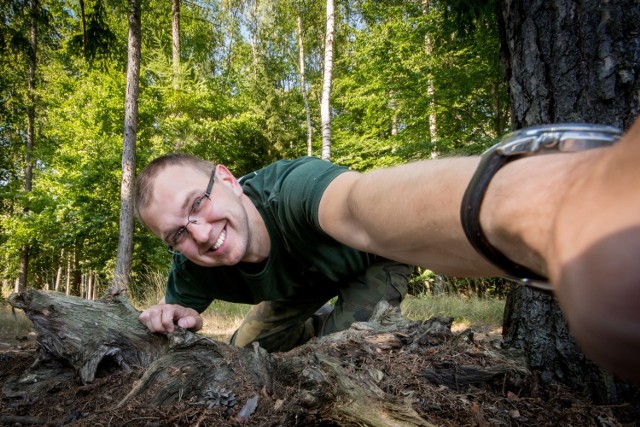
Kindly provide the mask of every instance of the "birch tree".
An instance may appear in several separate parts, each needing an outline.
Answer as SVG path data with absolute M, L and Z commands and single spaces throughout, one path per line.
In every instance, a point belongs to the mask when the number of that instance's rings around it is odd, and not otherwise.
M 327 160 L 331 159 L 331 128 L 330 105 L 330 101 L 333 66 L 333 53 L 334 31 L 335 21 L 334 0 L 327 0 L 326 5 L 326 28 L 324 57 L 323 80 L 323 84 L 321 106 L 322 145 L 322 159 Z
M 171 0 L 172 10 L 172 58 L 173 80 L 173 86 L 174 90 L 179 89 L 180 61 L 180 0 Z

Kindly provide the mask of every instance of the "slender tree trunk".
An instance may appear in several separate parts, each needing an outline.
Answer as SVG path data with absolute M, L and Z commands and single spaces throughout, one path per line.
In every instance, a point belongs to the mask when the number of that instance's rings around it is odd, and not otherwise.
M 299 14 L 296 20 L 299 51 L 300 84 L 301 90 L 303 97 L 306 117 L 307 137 L 307 152 L 308 156 L 312 156 L 313 152 L 313 147 L 312 143 L 313 131 L 311 121 L 311 117 L 305 78 L 305 57 L 303 39 L 301 17 Z
M 511 98 L 513 126 L 516 129 L 537 124 L 565 122 L 584 122 L 608 124 L 623 128 L 631 124 L 639 112 L 640 66 L 637 59 L 640 55 L 640 6 L 636 0 L 616 0 L 605 2 L 597 0 L 561 0 L 553 2 L 500 0 L 498 18 L 501 35 L 501 49 Z M 559 380 L 577 389 L 586 391 L 598 401 L 611 402 L 616 401 L 616 383 L 610 375 L 588 360 L 576 346 L 568 331 L 564 317 L 553 297 L 525 288 L 515 288 L 508 296 L 503 327 L 506 342 L 526 350 L 529 364 L 546 381 Z
M 93 300 L 93 280 L 94 276 L 92 270 L 89 270 L 87 274 L 86 298 L 86 299 L 91 300 Z
M 81 13 L 82 26 L 83 36 L 83 52 L 86 58 L 87 50 L 87 40 L 86 21 L 85 4 L 84 0 L 79 0 L 80 7 Z
M 72 278 L 71 295 L 82 295 L 82 274 L 80 269 L 78 251 L 77 246 L 78 245 L 74 246 L 72 266 Z
M 58 267 L 56 276 L 54 289 L 55 291 L 59 291 L 60 290 L 60 286 L 62 275 L 63 270 L 64 254 L 64 249 L 61 249 L 60 253 L 60 257 L 58 261 Z
M 430 108 L 429 117 L 429 132 L 430 142 L 434 145 L 437 141 L 437 122 L 435 98 L 435 85 L 432 77 L 427 84 L 427 92 L 429 99 Z M 430 32 L 425 33 L 425 54 L 427 58 L 430 58 L 432 54 L 432 44 Z M 424 14 L 429 14 L 431 10 L 431 4 L 430 0 L 423 0 L 422 5 Z
M 398 109 L 396 95 L 395 91 L 391 91 L 389 95 L 389 107 L 392 113 L 391 124 L 391 136 L 398 136 Z
M 71 267 L 71 258 L 68 254 L 67 259 L 66 277 L 65 288 L 65 295 L 69 296 L 71 293 L 71 278 L 72 274 Z
M 92 300 L 97 300 L 99 296 L 98 295 L 99 290 L 100 282 L 97 275 L 96 275 L 94 271 L 93 291 Z
M 332 142 L 330 108 L 330 100 L 332 80 L 333 64 L 333 53 L 334 31 L 335 21 L 334 0 L 327 0 L 326 5 L 326 30 L 325 41 L 323 79 L 323 85 L 321 107 L 322 139 L 322 159 L 329 160 L 331 157 L 331 146 Z
M 171 0 L 172 10 L 172 57 L 173 79 L 173 87 L 175 91 L 179 88 L 180 66 L 180 0 Z
M 256 82 L 258 77 L 258 36 L 259 38 L 258 31 L 258 0 L 253 0 L 253 8 L 251 14 L 252 35 L 251 42 L 252 53 L 253 67 L 253 72 L 254 82 Z
M 112 292 L 116 292 L 128 286 L 131 267 L 133 232 L 133 202 L 135 167 L 135 155 L 138 119 L 139 76 L 141 51 L 141 10 L 139 0 L 129 0 L 129 25 L 127 75 L 127 86 L 125 98 L 125 112 L 122 166 L 121 197 L 120 202 L 119 240 Z
M 30 0 L 29 5 L 30 20 L 29 41 L 28 103 L 27 110 L 27 129 L 25 137 L 26 141 L 25 158 L 25 183 L 24 187 L 26 192 L 31 192 L 32 188 L 33 172 L 33 151 L 35 143 L 36 91 L 37 31 L 37 16 L 39 5 L 39 0 Z M 19 279 L 15 291 L 20 292 L 24 290 L 28 285 L 29 255 L 30 249 L 29 244 L 24 244 L 20 249 L 21 257 L 20 262 Z M 28 208 L 25 208 L 24 212 L 28 213 Z

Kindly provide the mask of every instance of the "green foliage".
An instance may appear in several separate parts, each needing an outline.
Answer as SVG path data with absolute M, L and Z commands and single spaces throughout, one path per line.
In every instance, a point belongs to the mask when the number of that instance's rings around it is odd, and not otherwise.
M 41 0 L 37 73 L 35 167 L 33 192 L 24 193 L 24 136 L 26 131 L 28 15 L 22 1 L 14 0 L 0 4 L 0 214 L 1 278 L 9 284 L 17 275 L 21 247 L 28 243 L 31 249 L 30 286 L 52 285 L 60 268 L 64 276 L 95 275 L 102 290 L 111 279 L 117 248 L 127 42 L 127 4 L 102 0 L 86 0 L 87 33 L 85 42 L 79 4 L 53 0 Z M 172 64 L 171 4 L 165 0 L 149 0 L 142 5 L 142 48 L 137 155 L 138 170 L 155 157 L 170 152 L 188 152 L 226 164 L 238 177 L 280 158 L 291 158 L 306 154 L 306 118 L 299 76 L 297 17 L 302 21 L 306 86 L 310 101 L 315 153 L 320 153 L 319 103 L 321 95 L 325 13 L 323 3 L 297 0 L 269 2 L 199 0 L 181 3 L 181 63 L 177 77 Z M 506 96 L 498 55 L 498 35 L 487 3 L 462 15 L 466 2 L 431 1 L 430 6 L 411 0 L 352 0 L 338 4 L 332 103 L 333 161 L 362 171 L 420 158 L 457 153 L 478 153 L 507 129 Z M 165 272 L 171 262 L 163 244 L 137 224 L 134 239 L 132 292 L 140 299 L 151 272 Z
M 417 273 L 412 278 L 409 285 L 409 293 L 416 296 L 424 294 L 440 295 L 444 294 L 457 295 L 475 296 L 479 298 L 504 298 L 511 286 L 517 286 L 513 283 L 503 278 L 495 278 L 475 277 L 457 278 L 438 275 L 429 270 L 418 268 Z

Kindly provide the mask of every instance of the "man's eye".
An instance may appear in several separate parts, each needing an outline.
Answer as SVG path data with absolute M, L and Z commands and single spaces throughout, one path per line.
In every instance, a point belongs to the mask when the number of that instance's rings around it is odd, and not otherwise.
M 172 241 L 172 246 L 176 246 L 181 243 L 184 238 L 186 235 L 187 231 L 186 227 L 182 226 L 174 235 Z
M 201 197 L 196 198 L 192 206 L 192 212 L 198 212 L 199 209 L 204 205 L 204 201 L 205 197 L 203 196 L 199 196 Z

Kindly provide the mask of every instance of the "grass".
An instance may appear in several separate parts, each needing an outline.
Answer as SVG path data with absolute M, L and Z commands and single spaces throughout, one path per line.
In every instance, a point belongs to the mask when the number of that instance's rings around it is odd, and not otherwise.
M 405 317 L 414 320 L 425 320 L 435 316 L 454 318 L 454 329 L 468 328 L 501 327 L 505 303 L 503 299 L 489 298 L 480 298 L 476 296 L 467 297 L 449 294 L 434 295 L 425 293 L 418 296 L 408 296 L 403 302 L 401 308 Z
M 504 309 L 504 300 L 496 298 L 480 298 L 476 296 L 461 296 L 457 294 L 447 292 L 435 295 L 427 291 L 417 296 L 408 295 L 403 302 L 401 308 L 404 315 L 408 318 L 414 320 L 426 320 L 434 316 L 453 317 L 454 321 L 453 329 L 458 330 L 468 328 L 484 329 L 489 328 L 500 328 Z M 223 340 L 228 339 L 231 335 L 240 325 L 251 306 L 246 304 L 238 304 L 215 300 L 202 315 L 204 322 L 202 333 Z M 159 272 L 149 272 L 132 283 L 130 291 L 130 296 L 135 307 L 142 310 L 156 304 L 164 295 L 166 283 L 166 276 Z
M 485 329 L 490 328 L 500 328 L 504 309 L 504 300 L 496 298 L 480 298 L 476 296 L 467 297 L 451 293 L 434 294 L 425 292 L 417 296 L 408 295 L 401 305 L 403 314 L 408 318 L 414 320 L 425 320 L 435 316 L 454 317 L 454 330 L 469 328 Z M 250 305 L 230 303 L 222 301 L 214 301 L 203 314 L 204 322 L 202 333 L 223 340 L 227 340 L 239 326 L 251 307 Z M 166 275 L 159 272 L 150 272 L 141 276 L 131 284 L 129 295 L 133 304 L 137 309 L 142 310 L 156 304 L 164 295 L 166 283 Z M 24 337 L 31 329 L 31 323 L 21 310 L 14 310 L 0 299 L 0 342 L 12 342 L 18 337 Z
M 17 340 L 22 339 L 31 331 L 32 325 L 31 321 L 27 317 L 22 310 L 12 310 L 12 307 L 7 303 L 0 301 L 0 343 L 11 344 L 16 342 Z

